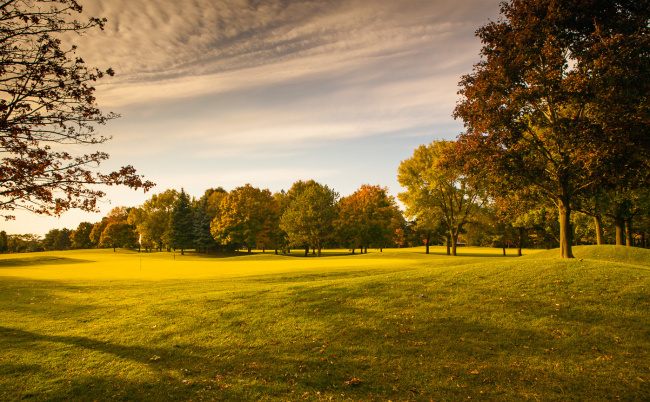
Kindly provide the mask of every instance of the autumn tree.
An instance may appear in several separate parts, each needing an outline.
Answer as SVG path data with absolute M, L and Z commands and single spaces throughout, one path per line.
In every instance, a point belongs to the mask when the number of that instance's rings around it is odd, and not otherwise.
M 407 188 L 406 192 L 397 195 L 406 207 L 406 213 L 410 218 L 424 222 L 433 229 L 438 221 L 443 224 L 449 237 L 451 245 L 451 254 L 455 256 L 458 237 L 462 230 L 483 202 L 482 192 L 457 169 L 452 166 L 442 166 L 445 153 L 453 150 L 455 143 L 447 141 L 435 141 L 427 146 L 423 145 L 416 149 L 412 158 L 402 161 L 398 169 L 398 180 L 401 186 Z
M 615 178 L 610 174 L 615 167 L 621 171 L 634 172 L 650 150 L 647 133 L 649 122 L 647 95 L 650 91 L 650 52 L 649 27 L 650 3 L 646 0 L 514 0 L 502 3 L 500 20 L 486 24 L 476 32 L 483 43 L 482 59 L 460 83 L 462 99 L 455 111 L 455 117 L 463 119 L 467 131 L 459 136 L 456 162 L 462 165 L 465 171 L 488 182 L 493 194 L 531 187 L 555 204 L 559 215 L 561 256 L 572 259 L 572 233 L 570 217 L 579 194 Z
M 211 228 L 214 238 L 224 244 L 229 244 L 235 246 L 244 245 L 250 254 L 252 248 L 262 243 L 263 239 L 267 238 L 272 228 L 274 209 L 274 200 L 270 191 L 266 189 L 262 190 L 247 184 L 245 186 L 236 188 L 221 200 L 219 216 L 213 220 Z
M 354 251 L 355 247 L 360 247 L 362 252 L 372 245 L 381 248 L 386 246 L 390 241 L 391 233 L 390 229 L 394 219 L 399 212 L 393 198 L 387 194 L 387 189 L 376 186 L 364 185 L 349 196 L 342 198 L 338 203 L 338 216 L 336 224 L 339 241 L 344 241 Z
M 154 185 L 137 174 L 131 165 L 109 173 L 102 173 L 96 168 L 110 156 L 103 152 L 76 154 L 72 152 L 83 148 L 78 145 L 99 145 L 110 139 L 97 134 L 96 127 L 119 116 L 112 113 L 104 114 L 96 105 L 94 83 L 106 75 L 114 75 L 111 69 L 104 71 L 86 66 L 82 58 L 77 55 L 75 46 L 65 47 L 61 40 L 62 34 L 80 34 L 92 29 L 103 29 L 106 20 L 91 17 L 83 21 L 75 20 L 74 15 L 82 12 L 82 7 L 74 0 L 11 0 L 0 3 L 0 149 L 3 157 L 0 163 L 0 212 L 8 219 L 13 218 L 12 211 L 20 209 L 40 214 L 59 215 L 72 207 L 87 211 L 96 211 L 96 202 L 106 194 L 97 188 L 97 184 L 120 185 L 147 190 Z
M 325 243 L 334 234 L 334 221 L 336 217 L 336 205 L 339 195 L 327 186 L 314 182 L 309 182 L 290 203 L 281 218 L 280 226 L 287 234 L 289 243 L 296 246 L 307 245 L 317 250 L 317 255 L 321 257 L 321 251 Z

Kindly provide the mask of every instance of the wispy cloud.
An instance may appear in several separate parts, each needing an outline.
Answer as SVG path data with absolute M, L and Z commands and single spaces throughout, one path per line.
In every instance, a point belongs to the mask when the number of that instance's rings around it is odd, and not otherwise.
M 144 102 L 160 98 L 193 97 L 208 93 L 220 93 L 338 71 L 363 68 L 373 73 L 369 66 L 380 64 L 384 58 L 417 54 L 423 51 L 440 52 L 441 58 L 450 57 L 448 44 L 468 40 L 467 26 L 476 27 L 476 21 L 467 17 L 495 7 L 482 0 L 454 2 L 436 0 L 310 1 L 267 0 L 259 2 L 240 0 L 220 1 L 198 0 L 181 2 L 173 0 L 100 0 L 86 5 L 88 14 L 109 17 L 109 23 L 105 33 L 87 35 L 81 39 L 81 49 L 93 64 L 114 67 L 119 73 L 102 99 L 105 104 Z

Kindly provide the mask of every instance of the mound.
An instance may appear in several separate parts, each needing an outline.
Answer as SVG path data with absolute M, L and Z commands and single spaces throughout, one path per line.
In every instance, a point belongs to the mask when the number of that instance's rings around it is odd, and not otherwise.
M 606 245 L 588 245 L 586 246 L 576 246 L 572 247 L 574 256 L 579 259 L 585 259 L 624 263 L 627 264 L 647 266 L 650 267 L 650 250 L 633 247 Z M 546 251 L 540 252 L 521 257 L 529 259 L 541 259 L 560 258 L 560 252 L 558 248 Z

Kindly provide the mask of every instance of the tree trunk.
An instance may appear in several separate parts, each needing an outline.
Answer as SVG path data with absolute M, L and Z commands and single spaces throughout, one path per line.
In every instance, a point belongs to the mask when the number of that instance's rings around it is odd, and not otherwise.
M 353 248 L 352 248 L 351 252 L 352 250 L 351 254 L 354 255 L 355 254 L 355 250 L 357 249 Z
M 319 245 L 317 248 L 317 257 L 321 257 L 321 252 L 322 246 Z
M 525 228 L 520 227 L 519 229 L 518 227 L 518 233 L 519 237 L 518 244 L 518 256 L 522 256 L 522 252 L 524 233 Z
M 309 254 L 310 247 L 309 246 L 305 246 L 305 256 L 308 256 Z
M 426 248 L 425 254 L 429 254 L 430 250 L 429 251 L 430 246 L 428 242 L 427 242 L 425 246 Z
M 573 232 L 570 220 L 571 209 L 567 199 L 562 197 L 558 200 L 560 231 L 560 240 L 561 258 L 574 258 L 572 251 L 572 242 Z
M 506 249 L 505 242 L 502 247 L 502 250 L 503 256 L 506 256 Z
M 604 243 L 604 233 L 602 225 L 602 217 L 599 215 L 595 216 L 594 215 L 594 219 L 596 231 L 596 235 L 597 245 L 603 245 Z
M 614 219 L 615 228 L 616 244 L 617 245 L 623 245 L 625 240 L 624 239 L 625 229 L 624 227 L 625 223 L 623 219 L 618 217 Z
M 247 246 L 247 253 L 250 254 L 251 254 L 252 248 L 249 246 Z
M 456 256 L 457 255 L 456 251 L 457 245 L 458 234 L 451 234 L 451 254 L 452 256 Z
M 632 218 L 629 218 L 625 220 L 625 230 L 626 246 L 630 247 L 634 246 L 633 242 L 632 223 Z
M 430 245 L 430 234 L 427 234 L 427 236 L 425 240 L 426 250 L 426 254 L 429 254 L 430 250 L 429 251 Z
M 181 248 L 181 255 L 184 255 L 184 248 Z

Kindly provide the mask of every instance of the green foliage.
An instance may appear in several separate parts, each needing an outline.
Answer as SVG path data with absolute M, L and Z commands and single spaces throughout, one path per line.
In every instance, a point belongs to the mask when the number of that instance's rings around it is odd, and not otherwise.
M 170 216 L 169 225 L 169 235 L 170 243 L 172 247 L 181 249 L 182 254 L 184 254 L 184 250 L 192 245 L 193 237 L 193 226 L 191 205 L 189 196 L 182 189 L 176 200 L 174 201 Z
M 53 229 L 48 232 L 45 236 L 42 242 L 44 249 L 49 251 L 56 250 L 68 250 L 72 248 L 72 243 L 71 239 L 72 231 L 68 229 L 64 228 L 65 229 Z
M 88 249 L 93 247 L 93 243 L 90 237 L 94 224 L 87 222 L 83 222 L 78 225 L 77 229 L 73 231 L 71 238 L 72 248 L 79 249 Z
M 109 248 L 113 248 L 114 252 L 117 247 L 124 248 L 134 248 L 138 240 L 132 226 L 125 221 L 109 221 L 102 232 L 99 244 L 102 247 Z
M 300 186 L 294 185 L 296 191 L 289 190 L 290 203 L 282 215 L 280 222 L 280 228 L 287 234 L 289 243 L 295 246 L 309 245 L 318 251 L 319 257 L 325 243 L 334 233 L 334 221 L 337 215 L 335 206 L 339 197 L 337 193 L 328 187 L 312 181 Z
M 401 162 L 398 171 L 398 181 L 408 191 L 398 194 L 399 199 L 406 205 L 406 215 L 415 220 L 417 230 L 423 234 L 427 244 L 432 241 L 441 224 L 445 226 L 448 238 L 451 242 L 451 254 L 456 256 L 456 245 L 458 237 L 464 227 L 479 208 L 482 203 L 482 191 L 478 189 L 471 183 L 454 167 L 443 164 L 445 153 L 453 152 L 456 143 L 445 141 L 435 141 L 427 146 L 422 145 L 415 150 L 413 157 Z

